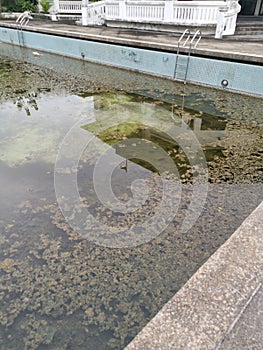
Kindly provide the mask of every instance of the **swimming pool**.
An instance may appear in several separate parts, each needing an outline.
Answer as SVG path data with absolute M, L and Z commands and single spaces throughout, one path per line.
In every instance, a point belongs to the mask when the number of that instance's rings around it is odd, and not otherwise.
M 230 235 L 262 200 L 262 100 L 216 90 L 187 85 L 186 89 L 180 84 L 163 79 L 102 66 L 69 58 L 59 58 L 55 55 L 33 56 L 31 50 L 22 50 L 18 47 L 6 45 L 0 61 L 0 113 L 1 123 L 0 166 L 1 196 L 0 241 L 0 274 L 1 284 L 0 343 L 3 348 L 20 349 L 26 346 L 31 349 L 122 349 L 187 280 Z M 85 238 L 65 220 L 65 216 L 77 215 L 84 209 L 109 228 L 117 229 L 134 225 L 156 215 L 163 193 L 158 166 L 151 167 L 150 163 L 160 146 L 166 154 L 157 159 L 166 180 L 180 182 L 178 207 L 168 226 L 157 235 L 124 247 L 113 246 L 116 237 L 109 239 L 104 231 L 100 243 L 92 236 Z M 186 149 L 179 139 L 173 140 L 166 130 L 167 125 L 180 126 L 182 122 L 195 136 L 204 155 L 208 171 L 207 192 L 201 215 L 187 231 L 183 232 L 181 227 L 191 208 L 193 189 L 193 168 Z M 66 212 L 64 217 L 58 205 L 54 185 L 54 172 L 58 170 L 63 178 L 76 172 L 71 163 L 62 169 L 53 169 L 61 146 L 65 144 L 65 157 L 71 161 L 71 148 L 65 137 L 77 125 L 75 142 L 79 140 L 76 135 L 94 135 L 94 144 L 88 143 L 78 161 L 77 178 L 82 207 L 76 206 L 63 208 Z M 111 173 L 111 185 L 115 196 L 125 203 L 132 198 L 131 184 L 140 179 L 148 185 L 149 196 L 139 210 L 127 215 L 106 205 L 96 192 L 93 175 L 102 156 L 118 150 L 119 161 Z M 140 148 L 140 140 L 151 146 L 142 163 L 137 152 L 128 157 L 123 150 Z M 170 172 L 168 157 L 172 160 L 177 172 Z M 37 66 L 24 61 L 37 62 Z M 9 59 L 8 55 L 20 60 Z M 166 161 L 163 168 L 163 156 Z
M 169 79 L 174 79 L 174 73 L 176 62 L 176 52 L 166 52 L 153 49 L 140 48 L 92 40 L 85 40 L 79 37 L 79 33 L 64 33 L 59 30 L 54 34 L 47 32 L 43 29 L 34 28 L 18 29 L 13 25 L 6 24 L 6 27 L 0 26 L 0 41 L 14 45 L 30 48 L 38 57 L 46 53 L 52 53 L 66 57 L 72 57 L 79 60 L 92 62 L 140 72 L 162 77 Z M 193 84 L 212 87 L 229 91 L 263 97 L 263 88 L 261 82 L 263 78 L 263 71 L 262 66 L 256 64 L 240 62 L 233 60 L 216 59 L 209 57 L 198 57 L 198 55 L 190 55 L 187 76 L 187 81 Z M 187 54 L 179 54 L 177 78 L 183 79 L 187 63 Z

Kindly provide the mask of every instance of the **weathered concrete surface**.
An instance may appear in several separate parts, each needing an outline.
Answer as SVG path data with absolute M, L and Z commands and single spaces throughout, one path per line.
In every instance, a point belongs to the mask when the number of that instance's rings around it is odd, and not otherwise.
M 176 51 L 179 37 L 179 33 L 169 33 L 116 28 L 110 28 L 101 26 L 97 27 L 87 27 L 65 24 L 59 22 L 43 21 L 30 21 L 28 26 L 22 29 L 32 31 L 50 34 L 103 42 L 119 44 L 129 46 L 156 49 L 164 51 Z M 230 41 L 226 39 L 215 39 L 203 37 L 197 48 L 192 50 L 192 53 L 198 55 L 250 62 L 259 63 L 263 63 L 263 49 L 262 40 L 259 36 L 259 42 Z M 17 28 L 17 25 L 14 21 L 0 20 L 0 26 L 6 26 L 12 28 Z M 184 52 L 183 47 L 181 52 Z
M 247 306 L 237 319 L 236 321 L 229 330 L 224 339 L 220 347 L 218 347 L 222 350 L 237 350 L 246 349 L 261 350 L 263 346 L 263 286 L 261 283 L 252 297 L 248 302 Z
M 262 304 L 263 299 L 262 292 L 263 252 L 263 202 L 244 222 L 223 246 L 221 246 L 149 323 L 126 348 L 126 350 L 157 350 L 196 349 L 205 350 L 212 349 L 233 350 L 254 349 L 252 350 L 262 349 L 262 323 L 263 319 Z

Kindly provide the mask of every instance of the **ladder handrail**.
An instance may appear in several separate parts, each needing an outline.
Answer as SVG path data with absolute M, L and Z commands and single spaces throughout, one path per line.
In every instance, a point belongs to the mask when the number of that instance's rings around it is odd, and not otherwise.
M 180 47 L 180 44 L 184 37 L 187 35 L 187 38 L 186 38 L 184 43 L 183 43 L 182 47 L 185 47 L 186 44 L 190 38 L 191 34 L 190 30 L 189 29 L 185 29 L 185 30 L 180 37 L 178 41 L 178 47 Z
M 201 39 L 201 31 L 199 30 L 197 30 L 193 36 L 190 43 L 191 47 L 192 45 L 195 40 L 197 36 L 198 34 L 199 36 L 194 46 L 193 46 L 195 49 Z
M 23 27 L 21 26 L 26 26 L 31 18 L 32 19 L 33 19 L 31 11 L 24 11 L 24 12 L 20 14 L 16 20 L 16 23 L 20 24 L 21 29 Z
M 179 64 L 178 64 L 180 48 L 181 41 L 185 38 L 185 40 L 182 46 L 184 48 L 189 40 L 191 38 L 190 42 L 188 48 L 187 57 L 187 61 L 185 65 L 184 63 L 185 68 L 184 77 L 184 84 L 186 84 L 187 79 L 187 75 L 189 66 L 190 56 L 192 48 L 196 48 L 196 47 L 201 39 L 201 31 L 197 29 L 192 38 L 191 37 L 191 33 L 189 29 L 185 29 L 185 30 L 180 37 L 177 44 L 177 51 L 176 62 L 175 62 L 173 78 L 174 79 L 176 78 L 177 68 Z
M 179 58 L 180 46 L 181 42 L 185 37 L 185 40 L 182 46 L 183 47 L 185 47 L 186 43 L 189 41 L 191 34 L 190 30 L 189 29 L 185 29 L 183 33 L 181 35 L 178 41 L 177 46 L 177 53 L 176 60 L 175 64 L 174 69 L 173 79 L 175 79 L 176 72 L 178 64 L 178 56 Z
M 190 57 L 192 49 L 192 48 L 196 48 L 196 47 L 201 39 L 201 32 L 198 28 L 194 34 L 190 42 L 190 44 L 188 50 L 188 56 L 186 68 L 184 83 L 186 84 L 186 80 L 189 66 Z M 192 46 L 196 38 L 197 38 L 197 39 L 196 43 Z M 198 39 L 197 37 L 198 35 Z
M 191 37 L 191 32 L 187 28 L 180 37 L 178 41 L 177 50 L 176 62 L 175 62 L 173 78 L 174 79 L 176 78 L 176 74 L 179 73 L 183 75 L 184 74 L 182 78 L 184 83 L 184 90 L 182 98 L 182 108 L 180 114 L 183 120 L 183 115 L 185 100 L 185 88 L 187 81 L 187 77 L 189 66 L 191 52 L 192 48 L 196 48 L 201 39 L 201 31 L 197 29 L 192 38 Z M 189 43 L 187 55 L 184 59 L 186 59 L 186 63 L 180 65 L 186 68 L 184 72 L 177 72 L 177 68 L 179 64 L 178 62 L 179 60 L 180 44 L 183 39 L 187 34 L 187 38 L 186 38 L 182 47 L 185 47 L 187 42 L 189 41 L 190 37 L 191 38 L 190 43 Z

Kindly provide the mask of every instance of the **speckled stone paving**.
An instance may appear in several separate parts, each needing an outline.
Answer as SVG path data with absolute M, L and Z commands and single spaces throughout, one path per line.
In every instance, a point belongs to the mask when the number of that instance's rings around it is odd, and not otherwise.
M 248 302 L 246 309 L 242 312 L 237 320 L 232 326 L 229 331 L 226 335 L 219 349 L 224 350 L 233 350 L 248 349 L 261 350 L 263 342 L 263 331 L 262 333 L 263 325 L 263 287 L 261 283 L 251 298 Z
M 262 287 L 263 243 L 263 202 L 259 207 L 250 215 L 225 244 L 218 249 L 211 257 L 161 310 L 153 319 L 126 348 L 126 350 L 143 350 L 196 349 L 204 350 L 213 349 L 221 350 L 236 349 L 262 349 L 262 325 L 263 315 L 262 310 L 263 298 Z

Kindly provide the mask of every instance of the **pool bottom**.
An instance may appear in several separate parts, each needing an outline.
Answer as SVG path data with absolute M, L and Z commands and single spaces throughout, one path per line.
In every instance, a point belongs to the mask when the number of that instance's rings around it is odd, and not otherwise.
M 55 72 L 23 63 L 8 60 L 1 71 L 0 83 L 3 88 L 1 111 L 1 151 L 0 176 L 2 201 L 0 225 L 1 256 L 0 260 L 2 292 L 1 296 L 0 339 L 2 347 L 17 350 L 26 346 L 35 349 L 96 349 L 122 349 L 227 238 L 262 200 L 262 174 L 255 164 L 255 159 L 260 160 L 261 106 L 259 99 L 248 99 L 236 100 L 236 96 L 224 94 L 207 96 L 204 91 L 188 96 L 193 106 L 191 110 L 184 109 L 190 127 L 194 128 L 193 120 L 203 118 L 203 127 L 208 131 L 214 124 L 219 131 L 222 127 L 229 137 L 217 141 L 228 144 L 228 153 L 214 160 L 213 184 L 209 185 L 208 197 L 202 213 L 194 227 L 183 235 L 180 229 L 183 220 L 187 215 L 192 193 L 192 185 L 189 181 L 182 184 L 182 195 L 179 209 L 169 227 L 154 239 L 137 247 L 119 249 L 96 245 L 90 240 L 85 239 L 68 225 L 56 202 L 53 179 L 55 157 L 62 139 L 75 122 L 90 114 L 90 96 L 94 101 L 94 112 L 103 126 L 110 112 L 112 117 L 130 114 L 139 116 L 146 111 L 156 112 L 159 121 L 163 115 L 171 121 L 171 105 L 167 105 L 166 100 L 180 99 L 176 85 L 170 90 L 170 86 L 136 75 L 131 77 L 131 84 L 138 83 L 140 93 L 144 92 L 147 97 L 115 93 L 94 80 L 104 75 L 107 82 L 117 76 L 110 77 L 111 73 L 90 67 L 91 80 L 83 80 L 83 86 L 73 85 L 74 79 Z M 100 207 L 89 182 L 92 177 L 88 171 L 91 167 L 88 162 L 90 153 L 84 154 L 79 164 L 78 179 L 84 205 L 91 205 L 94 214 L 112 226 L 116 225 L 109 209 L 104 210 Z M 121 188 L 130 173 L 118 168 L 114 174 L 117 196 L 119 188 L 129 197 L 130 193 Z M 210 118 L 198 109 L 201 104 L 214 113 Z M 121 76 L 119 71 L 119 80 L 116 85 L 127 86 L 127 75 Z M 159 188 L 153 185 L 150 189 L 154 201 Z M 229 179 L 229 167 L 235 170 L 235 178 Z M 153 101 L 150 96 L 160 96 L 161 100 Z M 98 87 L 108 93 L 99 95 Z M 135 93 L 136 87 L 128 86 Z M 249 153 L 253 158 L 243 156 Z M 145 220 L 142 215 L 136 219 Z M 10 156 L 6 158 L 8 148 Z M 249 169 L 248 175 L 243 169 Z M 65 173 L 71 172 L 70 167 Z

